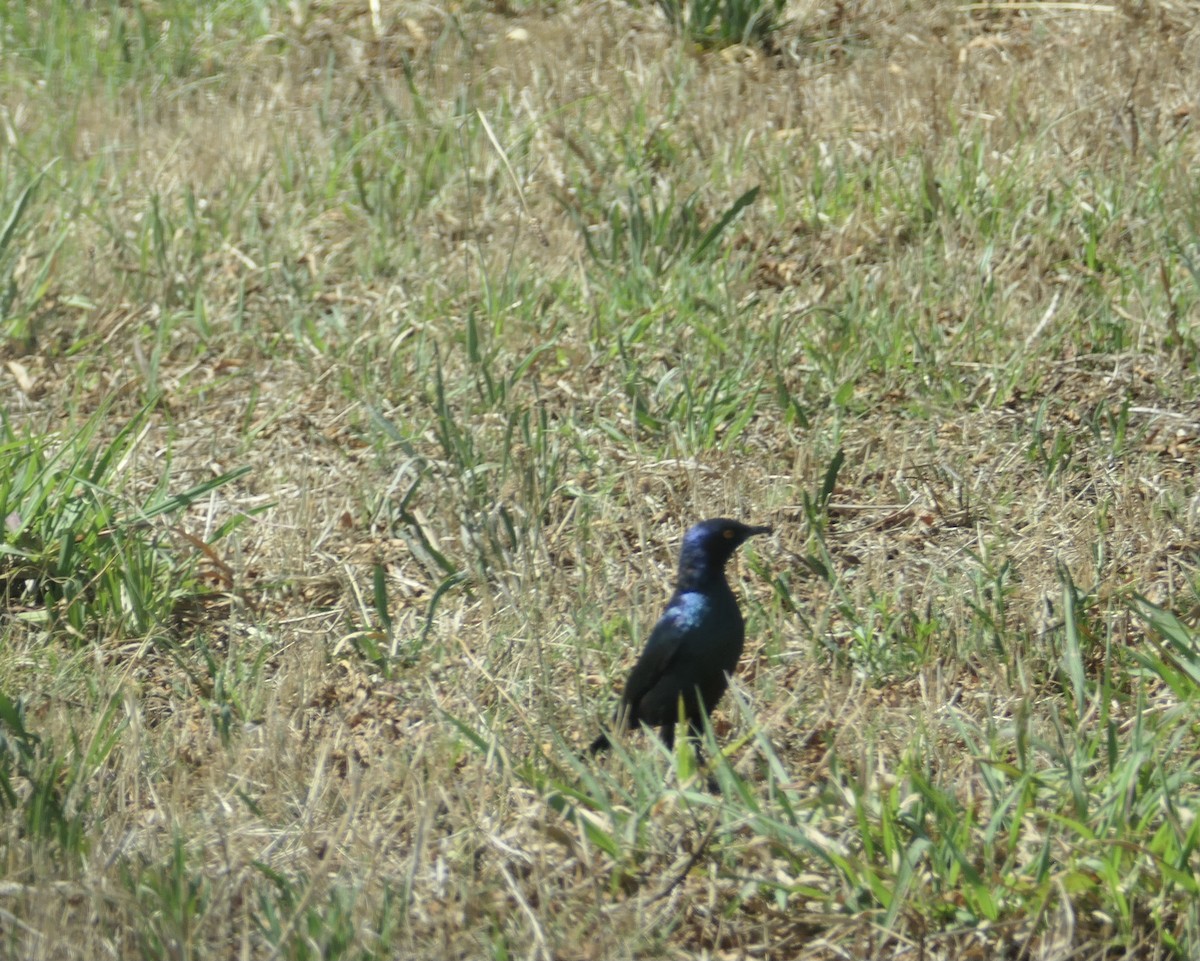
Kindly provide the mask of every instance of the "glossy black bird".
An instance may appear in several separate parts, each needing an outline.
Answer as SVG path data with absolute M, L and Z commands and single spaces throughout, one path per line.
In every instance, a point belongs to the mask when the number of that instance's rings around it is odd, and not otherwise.
M 730 519 L 718 518 L 696 523 L 685 536 L 680 557 L 676 589 L 629 676 L 614 723 L 618 730 L 643 725 L 658 727 L 667 748 L 673 747 L 675 726 L 680 716 L 680 699 L 693 739 L 703 731 L 703 719 L 722 697 L 737 666 L 744 644 L 744 623 L 736 599 L 725 578 L 725 565 L 736 549 L 751 536 L 772 532 L 769 526 L 749 526 Z M 589 747 L 592 754 L 612 746 L 607 733 L 601 733 Z

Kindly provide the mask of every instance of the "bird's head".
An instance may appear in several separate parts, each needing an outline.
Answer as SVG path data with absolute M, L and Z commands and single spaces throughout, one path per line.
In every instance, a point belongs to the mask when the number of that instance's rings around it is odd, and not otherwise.
M 726 563 L 736 549 L 751 536 L 772 533 L 772 528 L 768 526 L 750 526 L 734 520 L 722 518 L 704 520 L 690 528 L 684 538 L 679 567 L 679 587 L 683 588 L 700 583 L 712 576 L 720 576 Z

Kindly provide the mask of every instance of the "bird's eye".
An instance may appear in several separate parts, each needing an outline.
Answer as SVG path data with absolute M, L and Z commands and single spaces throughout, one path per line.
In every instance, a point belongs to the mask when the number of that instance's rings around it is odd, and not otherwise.
M 727 529 L 723 532 L 725 539 L 732 539 L 734 535 L 734 531 L 731 529 Z

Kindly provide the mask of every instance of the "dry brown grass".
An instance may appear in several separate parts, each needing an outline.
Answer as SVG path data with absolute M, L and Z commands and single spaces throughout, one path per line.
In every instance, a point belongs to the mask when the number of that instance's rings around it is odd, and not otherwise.
M 778 755 L 815 838 L 855 850 L 854 797 L 913 799 L 912 760 L 967 810 L 990 811 L 977 749 L 1040 736 L 1100 722 L 1072 714 L 1061 677 L 1064 567 L 1086 595 L 1089 670 L 1111 672 L 1110 651 L 1148 644 L 1126 601 L 1135 593 L 1194 616 L 1198 409 L 1190 280 L 1163 227 L 1193 223 L 1199 40 L 1194 3 L 1021 4 L 794 3 L 775 50 L 689 51 L 654 10 L 603 2 L 515 11 L 383 3 L 294 5 L 262 35 L 218 32 L 186 75 L 123 83 L 118 95 L 15 83 L 3 113 L 10 149 L 36 167 L 57 154 L 42 227 L 75 218 L 29 335 L 3 344 L 2 402 L 12 423 L 37 433 L 80 421 L 108 397 L 116 422 L 162 391 L 128 484 L 154 483 L 169 449 L 173 488 L 245 464 L 251 474 L 191 509 L 178 525 L 203 540 L 230 515 L 270 505 L 200 563 L 219 591 L 187 613 L 171 640 L 106 635 L 81 643 L 11 617 L 3 626 L 2 689 L 28 699 L 30 727 L 61 749 L 123 722 L 116 749 L 75 789 L 92 797 L 86 846 L 76 861 L 9 821 L 0 913 L 11 957 L 388 957 L 1147 958 L 1172 956 L 1161 930 L 1198 944 L 1179 901 L 1138 900 L 1124 929 L 1094 891 L 1017 895 L 1047 821 L 1033 816 L 997 886 L 1005 901 L 997 922 L 979 925 L 953 893 L 917 897 L 893 919 L 824 863 L 764 833 L 749 804 L 660 787 L 667 764 L 640 739 L 589 782 L 570 758 L 611 704 L 611 690 L 659 613 L 682 528 L 709 514 L 773 523 L 779 533 L 733 573 L 753 632 L 742 675 L 715 726 L 724 744 L 757 727 Z M 605 237 L 607 211 L 637 179 L 697 197 L 707 223 L 755 183 L 763 194 L 727 235 L 734 265 L 713 288 L 687 277 L 639 314 L 588 256 L 582 231 Z M 699 443 L 668 405 L 682 370 L 706 386 L 726 366 L 757 407 L 740 434 Z M 609 799 L 590 814 L 622 843 L 616 859 L 554 807 L 569 786 Z M 1141 711 L 1167 713 L 1179 698 L 1157 684 L 1115 693 L 1110 722 L 1124 737 Z M 771 809 L 779 789 L 754 741 L 731 759 L 758 804 Z M 839 447 L 846 456 L 822 531 L 804 507 Z M 1107 213 L 1099 268 L 1082 262 L 1087 204 Z M 368 183 L 392 183 L 393 215 L 358 202 L 353 163 Z M 478 463 L 456 462 L 438 435 L 449 422 L 474 444 Z M 990 234 L 971 192 L 994 191 L 1008 234 Z M 362 637 L 396 645 L 387 669 L 362 654 Z M 371 577 L 382 570 L 393 629 L 383 632 Z M 508 385 L 500 399 L 481 397 L 483 368 Z M 474 311 L 484 361 L 471 359 L 466 328 Z M 152 196 L 165 217 L 161 242 L 148 231 Z M 1194 765 L 1197 741 L 1187 733 L 1172 755 Z M 668 426 L 638 421 L 637 391 Z M 773 402 L 780 387 L 797 399 L 803 421 Z M 811 184 L 843 182 L 818 211 Z M 643 315 L 653 333 L 615 348 Z M 451 584 L 430 546 L 465 574 Z M 513 175 L 477 120 L 486 115 Z M 696 324 L 716 327 L 728 349 L 706 340 Z

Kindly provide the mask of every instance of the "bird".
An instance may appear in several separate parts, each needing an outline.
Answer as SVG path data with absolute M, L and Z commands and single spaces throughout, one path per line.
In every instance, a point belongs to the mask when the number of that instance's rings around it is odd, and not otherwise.
M 704 721 L 723 695 L 736 668 L 744 647 L 744 624 L 738 603 L 725 577 L 725 565 L 738 547 L 752 536 L 772 533 L 771 526 L 752 526 L 726 518 L 711 518 L 692 525 L 683 539 L 675 590 L 628 677 L 613 723 L 614 731 L 644 726 L 657 727 L 668 750 L 674 747 L 675 726 L 680 717 L 680 700 L 693 743 L 697 745 Z M 587 750 L 592 755 L 611 747 L 609 732 L 603 730 Z

